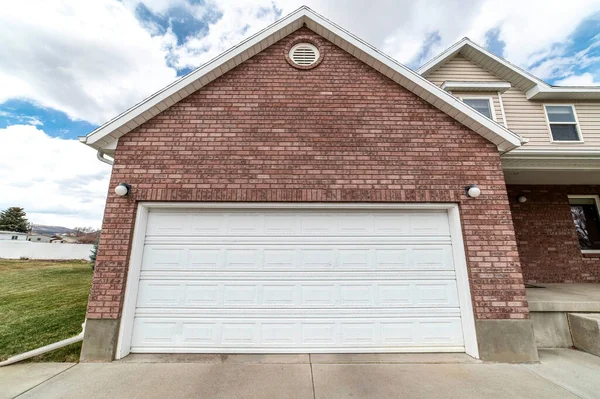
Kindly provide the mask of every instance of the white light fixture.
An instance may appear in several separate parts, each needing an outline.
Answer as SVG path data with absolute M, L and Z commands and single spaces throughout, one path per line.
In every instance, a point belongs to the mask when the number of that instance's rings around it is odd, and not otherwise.
M 527 199 L 525 196 L 521 195 L 517 197 L 518 202 L 520 203 L 524 203 L 528 200 Z
M 129 184 L 125 183 L 120 183 L 115 187 L 114 191 L 116 195 L 121 196 L 125 196 L 129 194 L 130 192 L 131 187 Z
M 479 196 L 480 196 L 481 192 L 480 188 L 477 185 L 473 184 L 472 185 L 465 187 L 465 192 L 467 197 L 475 198 Z

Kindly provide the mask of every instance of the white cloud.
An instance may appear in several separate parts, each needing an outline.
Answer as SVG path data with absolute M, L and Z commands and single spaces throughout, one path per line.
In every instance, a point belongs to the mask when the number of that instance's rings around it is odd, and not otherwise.
M 29 125 L 14 125 L 0 130 L 0 146 L 3 150 L 0 159 L 0 184 L 2 191 L 0 198 L 0 210 L 12 206 L 24 207 L 30 222 L 37 224 L 60 225 L 67 227 L 86 226 L 100 228 L 108 186 L 110 167 L 98 161 L 95 156 L 95 151 L 77 141 L 51 137 L 35 126 Z
M 590 72 L 586 72 L 579 75 L 574 74 L 567 77 L 563 79 L 556 81 L 555 84 L 559 86 L 592 86 L 596 85 L 596 86 L 600 85 L 600 81 L 595 80 L 594 76 Z
M 275 12 L 264 12 L 275 4 L 284 15 L 305 4 L 397 59 L 412 66 L 418 66 L 466 35 L 480 44 L 485 44 L 485 34 L 496 27 L 499 32 L 499 39 L 505 42 L 504 54 L 510 61 L 528 69 L 547 57 L 560 57 L 569 36 L 585 18 L 600 10 L 600 0 L 572 1 L 567 5 L 561 0 L 498 1 L 492 0 L 448 0 L 440 2 L 404 0 L 347 0 L 342 8 L 339 3 L 325 0 L 289 0 L 283 1 L 261 0 L 244 0 L 221 2 L 211 0 L 203 4 L 202 13 L 211 8 L 218 10 L 222 15 L 221 19 L 209 25 L 208 34 L 203 33 L 191 38 L 180 46 L 174 46 L 171 53 L 178 67 L 197 67 L 247 37 L 265 27 L 275 19 Z M 167 13 L 170 7 L 180 6 L 183 0 L 129 0 L 135 3 L 141 1 L 154 11 L 163 14 Z M 424 49 L 424 42 L 434 34 L 440 38 Z M 173 44 L 172 32 L 167 32 L 163 37 Z
M 548 79 L 566 77 L 574 75 L 576 70 L 582 70 L 600 62 L 600 56 L 594 55 L 594 50 L 600 47 L 600 34 L 591 40 L 592 44 L 586 48 L 573 54 L 566 54 L 565 46 L 556 46 L 554 50 L 547 57 L 532 68 L 531 72 L 535 75 L 543 79 Z
M 199 66 L 234 46 L 249 36 L 256 33 L 273 22 L 278 18 L 272 0 L 244 0 L 233 2 L 218 2 L 211 0 L 205 4 L 222 15 L 216 22 L 209 24 L 208 35 L 191 37 L 182 46 L 173 46 L 171 53 L 174 64 L 179 68 L 193 68 Z M 169 31 L 164 35 L 173 44 L 173 33 Z
M 8 99 L 17 98 L 28 99 L 43 106 L 63 111 L 72 118 L 101 124 L 148 95 L 168 84 L 176 78 L 176 71 L 167 65 L 165 45 L 162 37 L 153 37 L 142 27 L 133 14 L 122 3 L 110 0 L 85 1 L 71 0 L 43 1 L 21 0 L 4 4 L 0 9 L 0 35 L 2 39 L 2 56 L 0 60 L 0 103 Z
M 28 115 L 18 114 L 12 112 L 6 111 L 0 111 L 0 118 L 5 118 L 17 121 L 19 123 L 24 123 L 35 126 L 42 126 L 43 122 L 38 119 L 37 117 Z

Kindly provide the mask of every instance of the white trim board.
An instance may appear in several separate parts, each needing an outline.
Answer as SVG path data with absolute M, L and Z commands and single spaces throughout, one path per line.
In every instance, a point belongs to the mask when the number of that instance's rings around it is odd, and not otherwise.
M 479 358 L 472 300 L 471 295 L 458 205 L 453 203 L 372 204 L 360 203 L 340 203 L 336 204 L 328 203 L 189 203 L 159 202 L 139 202 L 138 206 L 127 276 L 126 286 L 117 344 L 116 359 L 120 359 L 130 354 L 133 323 L 138 291 L 144 244 L 146 233 L 149 213 L 151 209 L 193 210 L 198 209 L 319 209 L 357 210 L 366 209 L 413 210 L 446 210 L 448 214 L 453 252 L 464 340 L 464 348 L 466 353 L 475 358 Z M 439 351 L 439 348 L 428 348 L 428 351 Z M 405 351 L 404 348 L 398 348 L 399 351 Z M 412 351 L 408 348 L 406 352 Z
M 511 84 L 508 82 L 485 82 L 463 81 L 444 81 L 441 86 L 441 88 L 447 91 L 467 91 L 496 92 L 503 93 L 507 90 L 511 88 Z
M 112 142 L 217 78 L 284 37 L 305 26 L 380 72 L 493 143 L 503 152 L 519 147 L 523 141 L 520 136 L 473 110 L 448 93 L 410 69 L 305 6 L 303 6 L 197 69 L 127 110 L 84 137 L 80 137 L 80 141 L 100 151 Z

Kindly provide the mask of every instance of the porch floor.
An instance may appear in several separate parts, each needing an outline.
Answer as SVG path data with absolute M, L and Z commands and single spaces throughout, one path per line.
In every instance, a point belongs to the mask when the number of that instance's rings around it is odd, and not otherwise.
M 542 288 L 527 288 L 526 292 L 530 312 L 600 312 L 600 284 L 550 284 L 540 283 L 535 285 Z

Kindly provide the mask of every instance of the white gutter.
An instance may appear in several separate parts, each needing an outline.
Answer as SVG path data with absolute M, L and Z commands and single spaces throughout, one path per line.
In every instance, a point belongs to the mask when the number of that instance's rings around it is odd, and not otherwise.
M 77 336 L 53 343 L 15 356 L 13 356 L 2 362 L 0 362 L 0 367 L 6 366 L 12 364 L 37 356 L 72 344 L 83 341 L 84 334 L 85 328 L 85 321 L 82 325 L 82 332 Z
M 114 161 L 104 157 L 104 155 L 106 155 L 102 150 L 98 150 L 97 153 L 97 159 L 104 163 L 111 165 L 113 165 Z

